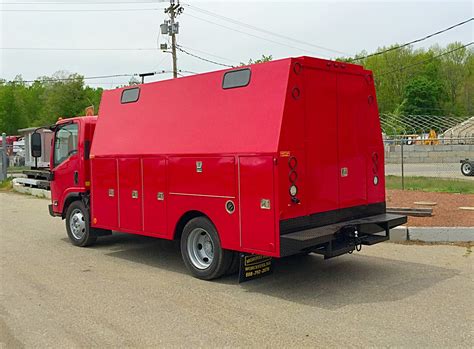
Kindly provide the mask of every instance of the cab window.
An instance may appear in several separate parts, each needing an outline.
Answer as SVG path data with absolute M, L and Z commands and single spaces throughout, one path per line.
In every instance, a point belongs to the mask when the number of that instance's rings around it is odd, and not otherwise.
M 54 167 L 55 167 L 63 162 L 71 156 L 77 153 L 78 139 L 78 125 L 74 123 L 65 125 L 59 128 L 56 132 L 54 144 Z

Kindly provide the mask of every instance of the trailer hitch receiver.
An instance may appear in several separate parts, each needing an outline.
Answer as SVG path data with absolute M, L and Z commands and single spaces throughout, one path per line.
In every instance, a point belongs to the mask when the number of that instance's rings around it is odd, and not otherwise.
M 351 241 L 353 242 L 354 248 L 357 252 L 361 251 L 362 247 L 362 241 L 360 237 L 359 238 L 359 233 L 356 226 L 346 226 L 341 229 L 341 232 L 345 238 L 347 238 Z M 350 255 L 353 251 L 353 250 L 348 252 Z

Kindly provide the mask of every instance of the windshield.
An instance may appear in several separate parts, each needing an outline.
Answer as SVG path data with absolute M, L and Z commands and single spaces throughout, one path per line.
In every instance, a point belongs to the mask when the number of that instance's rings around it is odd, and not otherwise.
M 77 153 L 78 135 L 78 125 L 74 123 L 65 125 L 57 129 L 55 137 L 54 146 L 54 167 L 55 167 L 63 162 L 71 156 Z

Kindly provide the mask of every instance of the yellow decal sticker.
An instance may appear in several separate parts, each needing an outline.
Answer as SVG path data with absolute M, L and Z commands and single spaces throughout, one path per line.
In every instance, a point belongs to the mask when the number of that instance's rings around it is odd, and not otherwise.
M 241 255 L 241 261 L 239 277 L 239 282 L 243 282 L 272 273 L 272 258 L 267 256 L 257 255 Z

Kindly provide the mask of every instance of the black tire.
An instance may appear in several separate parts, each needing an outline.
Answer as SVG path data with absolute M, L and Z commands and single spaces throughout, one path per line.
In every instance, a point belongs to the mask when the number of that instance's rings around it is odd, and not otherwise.
M 461 171 L 463 175 L 468 176 L 474 176 L 474 167 L 472 163 L 468 161 L 464 162 L 463 162 L 461 166 Z
M 192 275 L 200 279 L 206 280 L 210 280 L 218 278 L 225 274 L 228 271 L 232 261 L 233 252 L 228 250 L 222 249 L 219 237 L 217 231 L 211 221 L 204 217 L 198 217 L 189 221 L 184 228 L 181 237 L 181 252 L 184 263 Z M 191 240 L 193 236 L 198 234 L 204 232 L 207 238 L 209 238 L 212 245 L 213 256 L 210 264 L 206 267 L 201 266 L 201 268 L 197 267 L 197 262 L 193 262 L 193 258 L 196 259 L 190 253 L 190 249 L 193 250 L 193 244 Z M 205 248 L 201 244 L 201 249 Z
M 90 246 L 97 240 L 97 236 L 94 231 L 90 226 L 89 213 L 82 201 L 75 201 L 69 205 L 66 214 L 66 226 L 67 234 L 70 240 L 74 245 L 82 247 Z M 71 222 L 75 220 L 81 220 L 79 231 L 73 230 Z M 82 219 L 78 218 L 82 215 Z

